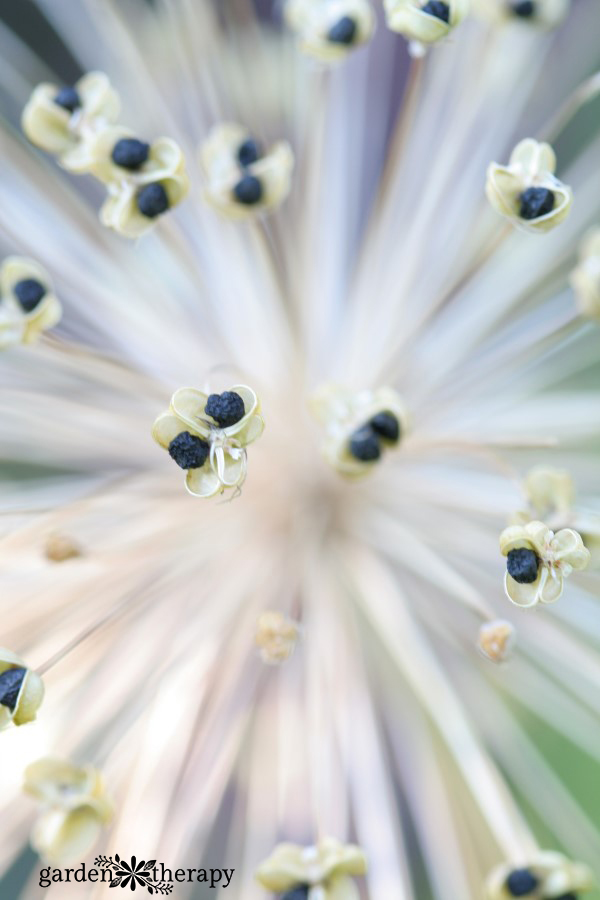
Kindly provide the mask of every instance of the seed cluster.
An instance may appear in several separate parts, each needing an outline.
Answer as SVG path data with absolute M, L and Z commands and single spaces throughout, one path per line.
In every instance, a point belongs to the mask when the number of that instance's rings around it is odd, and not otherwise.
M 263 196 L 263 186 L 261 180 L 246 170 L 262 158 L 262 150 L 259 143 L 253 138 L 249 136 L 239 147 L 237 153 L 237 159 L 242 171 L 242 176 L 233 188 L 233 196 L 237 202 L 247 206 L 253 206 L 259 203 Z
M 349 438 L 349 451 L 354 458 L 363 462 L 374 462 L 382 456 L 382 446 L 396 444 L 400 436 L 400 426 L 398 420 L 392 413 L 383 411 L 375 415 L 364 425 L 355 430 Z

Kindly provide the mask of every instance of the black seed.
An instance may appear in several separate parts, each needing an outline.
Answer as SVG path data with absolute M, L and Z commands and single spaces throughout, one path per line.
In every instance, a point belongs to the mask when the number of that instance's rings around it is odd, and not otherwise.
M 374 461 L 380 458 L 381 452 L 379 437 L 373 430 L 369 424 L 367 424 L 357 429 L 351 436 L 349 444 L 349 450 L 352 456 L 361 461 L 367 462 Z
M 300 885 L 287 892 L 281 896 L 281 900 L 307 900 L 310 888 L 308 885 Z
M 534 583 L 537 577 L 540 561 L 536 554 L 531 549 L 524 548 L 510 550 L 507 556 L 507 570 L 509 575 L 517 582 L 523 584 Z
M 14 285 L 13 291 L 19 302 L 22 308 L 26 312 L 30 312 L 35 309 L 46 294 L 46 289 L 42 283 L 35 279 L 25 279 L 18 282 Z
M 233 391 L 226 391 L 221 394 L 210 394 L 205 409 L 206 414 L 213 418 L 220 426 L 224 428 L 232 426 L 242 419 L 245 414 L 245 409 L 243 400 L 240 395 Z
M 240 145 L 237 154 L 237 158 L 240 165 L 245 168 L 258 161 L 263 156 L 260 144 L 256 140 L 249 138 Z
M 147 161 L 150 148 L 149 144 L 134 138 L 123 138 L 115 143 L 112 153 L 112 159 L 115 164 L 119 166 L 133 171 L 138 169 Z
M 536 889 L 539 884 L 539 880 L 527 869 L 516 869 L 508 877 L 506 881 L 506 887 L 511 896 L 518 897 L 526 896 Z
M 534 16 L 536 12 L 536 5 L 534 0 L 514 0 L 511 4 L 511 9 L 514 15 L 524 18 L 530 18 Z
M 336 43 L 344 45 L 351 45 L 355 40 L 357 29 L 357 24 L 355 20 L 348 16 L 344 16 L 336 23 L 331 27 L 327 35 L 327 40 L 332 43 Z
M 519 214 L 521 218 L 528 220 L 536 219 L 552 211 L 555 201 L 555 196 L 553 192 L 547 188 L 535 187 L 530 187 L 520 195 L 521 206 Z
M 82 105 L 78 92 L 72 87 L 63 87 L 54 98 L 54 102 L 58 105 L 72 113 Z
M 160 182 L 155 182 L 145 186 L 138 191 L 136 199 L 137 206 L 141 214 L 149 218 L 154 218 L 165 212 L 169 207 L 169 200 L 164 186 Z
M 234 187 L 233 192 L 235 199 L 240 203 L 247 205 L 253 205 L 257 203 L 261 200 L 263 193 L 262 185 L 259 179 L 251 175 L 245 175 Z
M 441 0 L 430 0 L 422 7 L 422 11 L 430 15 L 434 16 L 447 23 L 449 23 L 450 15 L 450 9 L 449 5 Z
M 183 469 L 193 469 L 202 467 L 208 457 L 210 449 L 208 442 L 186 431 L 177 435 L 169 444 L 168 451 L 173 460 Z
M 377 414 L 370 419 L 369 424 L 373 431 L 382 438 L 393 443 L 398 441 L 400 434 L 400 428 L 398 420 L 394 415 L 388 412 L 382 412 Z
M 12 668 L 0 674 L 0 704 L 8 708 L 13 712 L 16 706 L 20 690 L 27 671 L 25 668 Z

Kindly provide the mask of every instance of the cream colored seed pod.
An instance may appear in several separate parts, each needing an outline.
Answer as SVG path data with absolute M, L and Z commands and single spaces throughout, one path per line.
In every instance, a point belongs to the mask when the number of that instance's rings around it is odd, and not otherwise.
M 113 814 L 113 807 L 106 794 L 101 774 L 91 766 L 77 767 L 67 761 L 48 757 L 37 761 L 27 767 L 24 778 L 24 790 L 38 800 L 42 806 L 42 811 L 33 828 L 31 838 L 32 847 L 47 861 L 58 866 L 79 861 L 87 854 L 96 842 L 104 826 L 110 822 Z
M 551 29 L 556 27 L 563 21 L 570 9 L 570 0 L 472 0 L 473 12 L 480 18 L 496 23 L 508 23 L 515 22 L 524 26 L 545 29 Z
M 279 612 L 275 611 L 266 611 L 258 618 L 255 642 L 260 651 L 263 662 L 270 665 L 278 665 L 289 659 L 293 652 L 300 635 L 300 627 L 297 622 L 291 620 Z
M 374 33 L 376 21 L 374 11 L 369 0 L 288 0 L 285 7 L 285 15 L 287 23 L 297 33 L 301 51 L 325 63 L 333 63 L 343 60 L 353 50 L 369 41 Z
M 27 258 L 14 256 L 6 258 L 0 267 L 0 349 L 20 343 L 33 343 L 38 339 L 42 332 L 52 327 L 61 319 L 62 307 L 54 292 L 49 275 L 38 263 Z M 23 295 L 19 298 L 20 286 L 31 281 L 37 285 L 41 298 L 32 306 L 23 300 Z
M 507 570 L 505 577 L 505 591 L 508 597 L 514 604 L 524 608 L 532 607 L 539 603 L 553 603 L 562 595 L 564 579 L 575 569 L 579 570 L 587 568 L 590 558 L 590 553 L 584 545 L 579 533 L 569 528 L 560 530 L 555 534 L 543 522 L 533 521 L 525 525 L 513 525 L 504 530 L 500 537 L 500 548 L 503 555 L 507 556 L 513 550 L 526 549 L 534 552 L 538 560 L 537 576 L 534 581 L 523 583 L 514 579 Z
M 381 452 L 386 449 L 393 449 L 401 440 L 408 427 L 408 416 L 403 403 L 397 392 L 388 387 L 352 392 L 334 384 L 324 384 L 311 398 L 310 405 L 314 416 L 324 427 L 326 435 L 322 450 L 325 458 L 340 474 L 350 478 L 359 478 L 373 471 L 379 459 L 366 460 L 357 458 L 351 451 L 352 436 L 370 423 L 374 416 L 383 413 L 390 414 L 398 424 L 398 438 L 394 441 L 379 438 Z
M 294 160 L 290 145 L 285 141 L 279 141 L 261 152 L 256 160 L 247 165 L 241 165 L 238 156 L 240 149 L 252 136 L 244 126 L 233 123 L 223 123 L 213 128 L 200 150 L 200 160 L 205 179 L 204 195 L 207 202 L 224 216 L 231 219 L 244 219 L 276 208 L 284 201 L 290 191 Z M 242 191 L 243 180 L 247 188 Z M 245 198 L 245 202 L 239 199 L 240 195 Z
M 241 488 L 246 476 L 247 464 L 245 447 L 260 437 L 264 429 L 264 422 L 260 414 L 260 403 L 254 391 L 246 385 L 234 385 L 230 390 L 238 395 L 243 400 L 244 414 L 236 423 L 227 427 L 222 427 L 205 412 L 209 395 L 193 388 L 180 388 L 172 397 L 169 410 L 158 417 L 153 426 L 152 435 L 156 442 L 173 456 L 172 448 L 173 440 L 186 433 L 208 445 L 206 458 L 202 465 L 188 469 L 186 479 L 187 490 L 195 496 L 207 498 L 221 493 L 227 489 Z
M 390 29 L 400 33 L 415 44 L 412 48 L 413 55 L 422 55 L 425 45 L 437 43 L 446 38 L 454 28 L 458 26 L 468 14 L 470 7 L 470 0 L 449 0 L 441 5 L 441 9 L 445 7 L 448 21 L 430 11 L 440 7 L 435 3 L 428 3 L 424 0 L 384 0 L 387 23 Z
M 532 885 L 530 893 L 517 895 L 534 900 L 549 900 L 569 894 L 590 890 L 595 886 L 591 870 L 584 864 L 571 862 L 563 854 L 553 851 L 539 851 L 526 862 L 512 865 L 504 863 L 496 867 L 489 876 L 486 885 L 485 900 L 514 900 L 516 893 L 509 891 L 510 879 L 520 877 L 522 882 L 529 880 Z
M 579 263 L 571 274 L 570 281 L 576 296 L 578 307 L 582 315 L 600 322 L 600 228 L 596 228 L 586 236 L 580 247 Z
M 67 535 L 55 533 L 48 536 L 45 545 L 44 550 L 46 558 L 53 562 L 62 562 L 82 556 L 82 551 L 80 545 L 71 537 Z
M 555 177 L 556 157 L 550 145 L 538 142 L 533 139 L 525 139 L 518 144 L 512 152 L 508 166 L 503 166 L 495 162 L 491 163 L 487 170 L 486 193 L 493 208 L 519 228 L 534 233 L 545 233 L 560 224 L 569 214 L 573 198 L 571 188 L 564 184 Z M 521 215 L 529 191 L 545 192 L 546 199 L 549 191 L 554 199 L 552 209 L 532 218 L 525 218 Z
M 287 843 L 278 845 L 271 856 L 260 865 L 256 873 L 257 881 L 266 889 L 278 894 L 300 887 L 308 888 L 307 900 L 359 900 L 359 891 L 352 877 L 366 874 L 367 864 L 364 852 L 356 845 L 344 845 L 332 838 L 325 838 L 317 846 L 305 847 Z
M 11 651 L 5 648 L 0 648 L 0 730 L 6 728 L 11 722 L 18 726 L 34 721 L 44 696 L 44 688 L 42 680 L 38 674 L 28 668 L 25 662 Z M 24 670 L 24 675 L 16 679 L 5 674 L 14 670 Z
M 489 660 L 496 663 L 501 663 L 507 661 L 512 654 L 516 643 L 516 637 L 515 630 L 511 623 L 504 620 L 494 620 L 481 626 L 478 638 L 478 647 L 482 654 Z
M 61 89 L 56 85 L 44 83 L 36 87 L 22 114 L 22 128 L 31 142 L 57 157 L 59 163 L 63 168 L 76 173 L 89 172 L 93 162 L 91 147 L 97 134 L 116 121 L 120 108 L 119 98 L 112 88 L 106 75 L 100 72 L 92 72 L 83 76 L 74 86 L 81 104 L 71 111 L 54 101 Z
M 148 159 L 138 169 L 133 171 L 115 164 L 111 157 L 115 145 L 119 140 L 135 136 L 130 130 L 119 127 L 106 129 L 98 136 L 92 146 L 92 173 L 107 186 L 108 195 L 100 210 L 100 221 L 126 238 L 138 238 L 155 226 L 161 216 L 179 204 L 185 197 L 189 189 L 189 180 L 185 170 L 185 161 L 179 146 L 168 137 L 159 138 L 150 145 Z M 151 216 L 144 214 L 140 208 L 141 192 L 152 185 L 160 185 L 164 191 L 168 202 L 167 208 Z

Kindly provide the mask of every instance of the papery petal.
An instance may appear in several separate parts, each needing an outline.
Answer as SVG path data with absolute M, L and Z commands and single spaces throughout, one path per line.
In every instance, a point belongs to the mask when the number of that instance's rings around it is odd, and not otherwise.
M 200 468 L 192 469 L 187 472 L 186 479 L 186 486 L 188 491 L 195 496 L 206 498 L 214 496 L 222 491 L 222 486 L 219 478 L 213 470 L 206 464 Z

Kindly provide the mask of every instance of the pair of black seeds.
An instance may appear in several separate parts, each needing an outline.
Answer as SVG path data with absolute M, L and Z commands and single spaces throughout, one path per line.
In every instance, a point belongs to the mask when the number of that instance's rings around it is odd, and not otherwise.
M 537 187 L 530 187 L 521 194 L 519 198 L 521 204 L 519 213 L 520 217 L 526 220 L 533 220 L 547 214 L 553 210 L 555 202 L 555 196 L 553 192 L 547 188 Z
M 513 897 L 527 897 L 539 887 L 539 880 L 529 869 L 517 869 L 510 873 L 506 881 L 506 887 L 509 894 Z M 568 893 L 555 898 L 553 900 L 577 900 L 576 894 L 572 893 Z
M 254 205 L 262 200 L 263 192 L 262 182 L 255 176 L 245 172 L 233 188 L 233 194 L 236 201 L 244 205 Z M 252 138 L 249 138 L 241 144 L 237 152 L 237 160 L 242 169 L 246 169 L 261 158 L 263 154 L 259 143 Z
M 168 452 L 175 462 L 182 468 L 188 470 L 202 467 L 207 460 L 210 450 L 208 442 L 186 431 L 179 434 L 169 444 Z M 213 394 L 209 395 L 204 412 L 218 423 L 220 427 L 225 428 L 235 424 L 242 419 L 245 414 L 243 399 L 235 391 L 226 391 L 221 394 Z
M 40 303 L 46 293 L 46 289 L 42 283 L 35 279 L 23 279 L 16 283 L 13 288 L 13 292 L 22 308 L 27 313 L 32 312 Z
M 373 462 L 379 459 L 381 455 L 381 440 L 394 444 L 400 439 L 400 427 L 397 418 L 389 412 L 381 412 L 372 417 L 367 423 L 354 431 L 350 438 L 349 445 L 350 454 L 361 462 Z
M 25 668 L 18 667 L 4 671 L 0 676 L 0 704 L 8 708 L 12 712 L 14 712 L 22 685 L 27 671 Z
M 421 11 L 437 18 L 449 24 L 450 14 L 450 9 L 449 5 L 441 0 L 430 0 L 421 8 Z
M 124 138 L 117 141 L 110 156 L 116 165 L 130 171 L 137 171 L 148 160 L 150 148 L 148 143 L 135 138 Z M 169 207 L 169 199 L 164 185 L 159 182 L 153 182 L 141 188 L 136 195 L 136 202 L 139 212 L 147 218 L 154 218 L 165 212 Z

